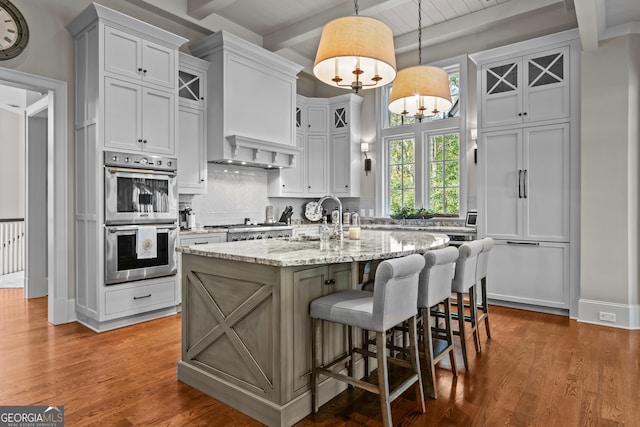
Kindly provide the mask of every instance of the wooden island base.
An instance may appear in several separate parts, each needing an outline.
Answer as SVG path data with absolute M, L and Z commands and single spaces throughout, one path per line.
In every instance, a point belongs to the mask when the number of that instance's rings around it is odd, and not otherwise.
M 182 359 L 177 364 L 177 379 L 269 426 L 290 426 L 311 413 L 310 377 L 311 373 L 311 320 L 309 316 L 309 304 L 313 299 L 341 290 L 356 288 L 358 281 L 358 263 L 369 260 L 389 258 L 445 246 L 449 240 L 445 235 L 426 234 L 416 242 L 415 232 L 406 236 L 407 241 L 402 240 L 403 235 L 377 231 L 369 233 L 369 240 L 336 244 L 333 248 L 320 250 L 317 242 L 291 241 L 234 242 L 182 247 Z M 330 362 L 347 351 L 346 328 L 342 325 L 323 323 L 323 362 Z M 346 388 L 346 384 L 325 377 L 320 386 L 320 403 L 324 404 Z M 379 244 L 382 240 L 391 241 L 393 250 Z M 361 359 L 356 365 L 356 372 L 364 373 Z

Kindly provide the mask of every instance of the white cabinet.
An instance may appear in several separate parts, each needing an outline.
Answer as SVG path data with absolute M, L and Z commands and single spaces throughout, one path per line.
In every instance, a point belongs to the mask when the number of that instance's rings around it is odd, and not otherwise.
M 305 167 L 305 178 L 306 196 L 317 197 L 327 194 L 328 182 L 328 167 L 327 169 L 328 160 L 329 146 L 328 135 L 308 135 L 305 150 L 305 156 L 306 160 Z
M 178 164 L 178 192 L 181 194 L 206 194 L 207 188 L 206 140 L 205 138 L 206 132 L 205 113 L 203 110 L 190 108 L 180 105 L 178 118 L 179 134 L 179 144 L 177 152 Z
M 184 246 L 199 245 L 211 243 L 222 243 L 227 241 L 227 232 L 221 232 L 219 233 L 194 233 L 180 234 L 179 245 Z
M 579 108 L 578 87 L 579 65 L 579 42 L 574 33 L 567 32 L 471 55 L 478 66 L 478 97 L 480 101 L 478 141 L 478 237 L 493 237 L 495 246 L 489 258 L 488 295 L 490 299 L 558 309 L 577 309 L 577 255 L 573 252 L 579 247 L 573 239 L 576 227 L 572 223 L 576 216 L 572 208 L 572 189 L 580 187 L 575 183 L 579 180 L 577 143 L 578 139 L 577 115 Z
M 360 143 L 360 112 L 362 97 L 350 94 L 330 98 L 309 98 L 298 95 L 298 99 L 295 117 L 297 131 L 298 145 L 302 151 L 303 160 L 299 165 L 300 171 L 289 170 L 269 171 L 268 197 L 321 197 L 329 193 L 342 197 L 360 197 L 361 160 Z
M 157 44 L 128 32 L 105 26 L 104 33 L 104 63 L 105 71 L 113 73 L 136 80 L 141 80 L 148 84 L 160 85 L 171 89 L 175 88 L 175 75 L 176 53 L 175 49 Z
M 209 62 L 181 53 L 179 57 L 178 88 L 179 108 L 178 119 L 178 142 L 176 151 L 178 160 L 178 191 L 182 194 L 207 194 L 207 153 L 206 148 L 207 124 L 206 120 L 207 106 L 205 95 L 207 79 L 206 72 Z
M 564 309 L 569 308 L 569 244 L 565 243 L 544 242 L 496 241 L 489 258 L 487 288 L 487 297 L 491 299 Z
M 482 138 L 479 144 L 480 158 L 478 167 L 482 198 L 480 202 L 480 228 L 482 235 L 498 239 L 518 239 L 536 241 L 546 241 L 569 242 L 569 205 L 570 197 L 569 162 L 570 146 L 569 124 L 562 123 L 549 125 L 480 133 Z
M 569 47 L 563 47 L 533 53 L 525 56 L 506 59 L 481 65 L 481 107 L 480 112 L 482 127 L 502 126 L 523 124 L 548 120 L 568 118 L 570 114 L 569 57 Z
M 173 93 L 155 89 L 107 77 L 105 81 L 104 94 L 104 130 L 105 134 L 104 143 L 105 147 L 121 150 L 145 151 L 160 154 L 174 154 L 175 102 Z
M 297 75 L 302 67 L 266 50 L 224 31 L 219 31 L 189 46 L 195 56 L 210 62 L 207 85 L 207 141 L 207 159 L 213 162 L 229 162 L 264 167 L 291 167 L 298 164 L 299 151 L 296 146 L 296 133 L 295 120 Z
M 114 285 L 105 285 L 104 197 L 104 152 L 108 150 L 174 156 L 176 136 L 178 49 L 187 39 L 95 3 L 91 3 L 66 26 L 73 38 L 74 48 L 75 111 L 74 118 L 74 149 L 75 193 L 74 226 L 75 232 L 75 260 L 88 259 L 92 262 L 75 262 L 75 308 L 78 320 L 99 332 L 175 313 L 180 305 L 180 295 L 177 276 L 140 280 Z

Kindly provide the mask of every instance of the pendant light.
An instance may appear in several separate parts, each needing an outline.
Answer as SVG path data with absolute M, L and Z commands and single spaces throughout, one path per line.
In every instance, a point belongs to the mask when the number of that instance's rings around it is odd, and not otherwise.
M 433 116 L 440 111 L 448 111 L 452 106 L 448 77 L 448 73 L 443 68 L 420 65 L 422 61 L 421 57 L 422 47 L 421 41 L 422 33 L 421 10 L 421 0 L 418 0 L 418 17 L 419 23 L 418 66 L 410 67 L 399 71 L 392 87 L 388 107 L 391 112 L 405 116 L 413 116 L 419 121 L 428 116 Z
M 339 18 L 327 23 L 323 29 L 314 64 L 313 73 L 320 81 L 333 86 L 353 89 L 357 94 L 359 90 L 383 86 L 393 81 L 396 75 L 396 64 L 392 30 L 385 24 L 375 19 L 358 15 L 358 1 L 354 0 L 355 16 Z

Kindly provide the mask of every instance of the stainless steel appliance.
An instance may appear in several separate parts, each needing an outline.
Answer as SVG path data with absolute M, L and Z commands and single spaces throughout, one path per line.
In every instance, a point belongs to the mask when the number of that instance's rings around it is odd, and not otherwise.
M 155 227 L 156 240 L 155 244 L 156 256 L 151 258 L 141 258 L 138 254 L 138 233 L 140 226 L 136 225 L 119 225 L 105 226 L 105 284 L 108 285 L 163 276 L 173 275 L 177 274 L 177 255 L 175 249 L 179 231 L 177 224 L 169 224 L 145 225 L 145 227 Z
M 241 224 L 205 226 L 204 229 L 223 228 L 227 230 L 227 241 L 230 242 L 234 241 L 257 240 L 279 238 L 291 237 L 293 228 L 291 225 L 275 223 L 271 224 L 266 224 L 250 225 Z
M 452 246 L 458 247 L 464 243 L 470 241 L 475 240 L 475 234 L 455 233 L 451 233 L 451 232 L 446 234 L 449 236 L 450 240 L 449 244 Z
M 177 160 L 173 158 L 106 151 L 104 160 L 105 194 L 105 224 L 116 224 L 168 223 L 177 221 L 178 213 L 177 176 Z

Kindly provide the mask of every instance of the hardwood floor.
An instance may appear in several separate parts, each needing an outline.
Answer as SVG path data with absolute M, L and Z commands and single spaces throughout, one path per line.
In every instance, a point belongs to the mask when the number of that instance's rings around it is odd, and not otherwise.
M 417 414 L 411 390 L 392 404 L 392 416 L 396 426 L 525 426 L 638 426 L 640 417 L 637 407 L 640 366 L 640 331 L 628 331 L 579 323 L 564 317 L 491 306 L 492 340 L 481 330 L 482 354 L 470 354 L 470 372 L 460 369 L 456 380 L 446 368 L 437 369 L 438 400 L 428 400 L 425 414 Z M 180 358 L 180 316 L 173 316 L 113 331 L 98 334 L 77 323 L 55 326 L 47 324 L 47 299 L 23 300 L 23 289 L 0 289 L 0 405 L 64 405 L 66 426 L 257 426 L 261 424 L 196 390 L 177 381 L 175 363 Z M 298 426 L 380 426 L 380 405 L 375 395 L 357 390 L 349 390 L 320 408 L 320 412 L 301 421 Z M 458 346 L 456 356 L 458 366 L 463 367 Z

